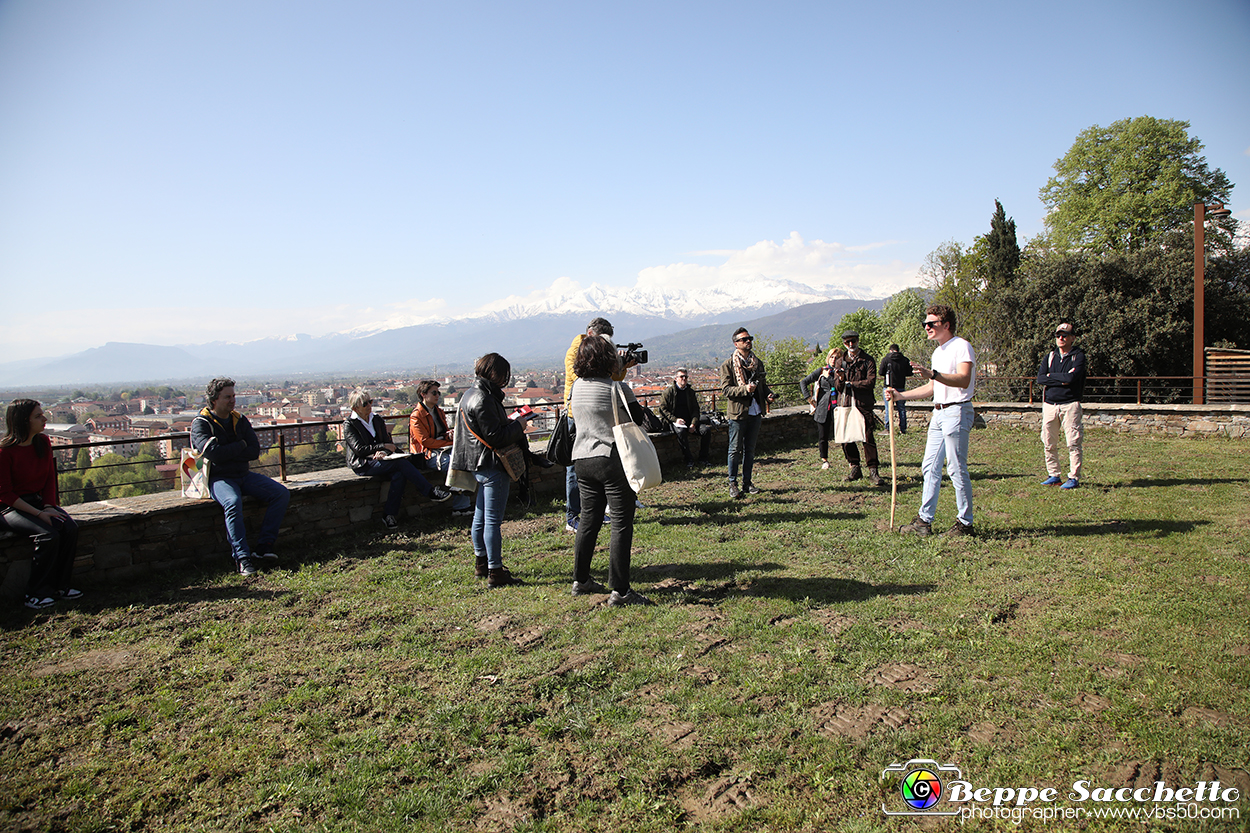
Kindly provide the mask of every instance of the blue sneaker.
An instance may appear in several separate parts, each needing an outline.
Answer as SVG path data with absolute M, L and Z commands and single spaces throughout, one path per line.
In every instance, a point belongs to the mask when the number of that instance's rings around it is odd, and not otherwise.
M 1066 490 L 1074 489 L 1079 488 L 1079 481 L 1075 478 L 1070 478 L 1062 484 L 1060 488 Z
M 575 518 L 570 521 L 566 521 L 565 532 L 576 532 L 577 530 L 579 518 Z
M 1041 485 L 1046 486 L 1053 486 L 1060 485 L 1062 481 L 1060 477 L 1056 476 L 1051 476 L 1041 482 Z

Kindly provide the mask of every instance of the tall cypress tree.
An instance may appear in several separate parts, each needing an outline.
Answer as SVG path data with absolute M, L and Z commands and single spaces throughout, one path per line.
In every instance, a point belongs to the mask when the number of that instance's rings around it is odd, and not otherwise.
M 986 272 L 986 286 L 991 292 L 1009 287 L 1013 281 L 1020 263 L 1021 255 L 1016 236 L 1016 225 L 1013 219 L 1008 219 L 1000 202 L 995 200 L 996 209 L 992 217 L 990 231 L 986 238 L 987 247 Z

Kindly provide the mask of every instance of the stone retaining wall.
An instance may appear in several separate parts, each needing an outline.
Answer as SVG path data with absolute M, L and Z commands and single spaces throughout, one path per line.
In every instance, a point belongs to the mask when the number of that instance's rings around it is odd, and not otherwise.
M 82 585 L 125 580 L 197 563 L 213 564 L 227 570 L 230 564 L 222 514 L 216 503 L 187 501 L 174 491 L 159 494 L 76 505 L 70 509 L 82 529 L 74 582 Z M 390 482 L 357 476 L 345 468 L 293 476 L 287 483 L 293 494 L 279 542 L 280 550 L 298 550 L 299 544 L 350 531 L 368 535 L 381 530 L 381 510 Z M 1250 439 L 1250 405 L 1190 406 L 1091 405 L 1085 409 L 1086 424 L 1124 433 Z M 788 447 L 815 444 L 815 429 L 806 406 L 775 410 L 766 420 L 760 443 Z M 21 597 L 28 575 L 32 546 L 26 537 L 0 538 L 0 597 Z M 1036 431 L 1040 428 L 1041 405 L 1005 403 L 978 403 L 976 427 L 1013 427 Z M 558 498 L 564 491 L 564 469 L 555 467 L 530 472 L 535 493 Z M 401 516 L 442 515 L 451 523 L 448 504 L 433 504 L 416 495 L 406 499 Z M 680 451 L 671 435 L 653 436 L 664 469 L 682 465 Z M 724 472 L 727 430 L 719 426 L 712 433 L 712 464 Z M 909 428 L 925 429 L 932 411 L 928 402 L 908 403 Z M 249 529 L 258 529 L 262 507 L 248 500 L 246 518 Z

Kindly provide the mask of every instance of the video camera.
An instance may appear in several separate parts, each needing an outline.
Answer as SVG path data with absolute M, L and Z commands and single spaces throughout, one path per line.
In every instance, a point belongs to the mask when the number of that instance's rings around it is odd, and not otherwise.
M 631 361 L 636 364 L 645 364 L 648 360 L 648 351 L 640 349 L 644 345 L 641 343 L 630 343 L 626 345 L 617 344 L 616 346 L 624 364 L 629 364 Z

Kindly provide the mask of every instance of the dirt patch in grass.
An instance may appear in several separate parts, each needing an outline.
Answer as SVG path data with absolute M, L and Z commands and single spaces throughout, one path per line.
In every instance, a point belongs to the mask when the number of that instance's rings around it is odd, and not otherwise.
M 826 703 L 816 708 L 812 714 L 813 718 L 820 733 L 830 737 L 847 737 L 860 740 L 877 731 L 888 729 L 899 729 L 910 723 L 911 715 L 906 709 L 899 707 L 885 707 L 876 705 L 850 706 L 834 703 Z
M 32 676 L 39 677 L 80 672 L 105 672 L 109 673 L 123 671 L 140 665 L 144 660 L 143 652 L 137 649 L 127 648 L 107 648 L 88 651 L 67 659 L 35 666 L 31 672 Z
M 1189 725 L 1206 724 L 1220 728 L 1224 728 L 1241 725 L 1242 721 L 1235 715 L 1218 710 L 1201 707 L 1191 707 L 1184 709 L 1181 715 L 1182 720 Z
M 543 640 L 546 630 L 541 627 L 531 627 L 510 632 L 507 636 L 519 649 L 524 650 L 530 649 L 537 645 Z
M 998 746 L 1007 742 L 1012 738 L 1012 733 L 1008 731 L 1002 726 L 992 722 L 982 721 L 971 726 L 967 733 L 967 738 L 974 744 L 990 746 Z
M 1076 706 L 1083 711 L 1090 714 L 1098 714 L 1110 708 L 1112 704 L 1110 700 L 1097 694 L 1082 692 L 1073 701 Z
M 507 796 L 497 795 L 483 801 L 483 810 L 476 822 L 475 829 L 488 831 L 511 830 L 522 824 L 529 822 L 533 814 L 533 808 L 524 802 L 515 800 Z
M 686 813 L 689 821 L 696 824 L 715 821 L 752 807 L 763 806 L 750 777 L 731 775 L 719 778 L 702 788 L 691 787 L 679 792 L 679 804 Z
M 496 633 L 501 632 L 506 628 L 512 624 L 512 618 L 509 614 L 499 613 L 487 617 L 479 621 L 476 626 L 477 629 L 485 633 Z
M 665 746 L 674 749 L 687 749 L 694 745 L 698 737 L 695 724 L 686 722 L 677 721 L 660 724 L 655 730 L 658 738 Z
M 879 667 L 869 675 L 869 683 L 882 686 L 895 690 L 914 693 L 927 693 L 933 690 L 936 684 L 936 680 L 930 673 L 919 667 L 905 663 L 891 663 Z
M 854 625 L 856 620 L 851 617 L 830 609 L 824 609 L 813 612 L 812 618 L 834 636 L 840 635 Z

